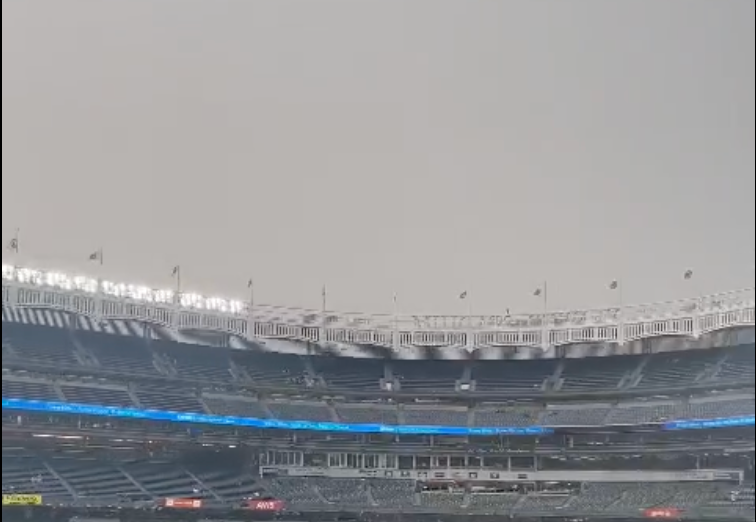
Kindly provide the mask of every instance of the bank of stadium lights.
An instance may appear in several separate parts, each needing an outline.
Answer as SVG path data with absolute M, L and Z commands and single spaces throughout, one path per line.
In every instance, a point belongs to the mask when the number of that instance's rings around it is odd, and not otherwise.
M 2 279 L 5 280 L 13 280 L 14 276 L 14 269 L 15 268 L 10 265 L 3 264 L 2 267 Z
M 241 315 L 248 311 L 249 304 L 245 302 L 220 298 L 207 297 L 192 293 L 185 293 L 177 294 L 175 290 L 154 289 L 144 286 L 103 281 L 83 276 L 70 276 L 61 272 L 37 270 L 2 264 L 2 277 L 4 281 L 12 281 L 27 285 L 53 288 L 68 291 L 95 294 L 159 305 L 171 305 L 178 304 L 182 308 L 218 312 L 228 314 Z

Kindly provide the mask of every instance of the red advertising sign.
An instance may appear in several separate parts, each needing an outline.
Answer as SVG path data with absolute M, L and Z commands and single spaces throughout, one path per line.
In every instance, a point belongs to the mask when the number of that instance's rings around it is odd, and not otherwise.
M 673 519 L 680 518 L 682 513 L 679 509 L 669 508 L 657 508 L 653 509 L 645 510 L 644 514 L 647 518 L 664 519 Z
M 248 500 L 246 504 L 247 509 L 255 511 L 276 512 L 280 512 L 284 510 L 284 505 L 283 501 L 277 500 L 258 500 Z
M 198 499 L 174 498 L 167 498 L 164 502 L 164 506 L 168 508 L 179 509 L 201 509 L 203 505 L 202 501 Z

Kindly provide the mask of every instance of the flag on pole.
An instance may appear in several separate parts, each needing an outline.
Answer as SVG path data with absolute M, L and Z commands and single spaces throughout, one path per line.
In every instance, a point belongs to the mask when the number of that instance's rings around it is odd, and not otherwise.
M 620 282 L 617 280 L 615 280 L 611 282 L 609 286 L 609 289 L 614 291 L 619 289 L 620 287 Z
M 464 300 L 468 298 L 468 291 L 464 291 L 459 295 L 459 299 L 462 300 Z
M 96 262 L 100 264 L 100 265 L 104 264 L 104 252 L 102 248 L 91 253 L 88 258 L 90 262 Z
M 249 294 L 249 299 L 250 309 L 255 303 L 255 288 L 254 281 L 251 277 L 247 283 L 247 287 Z
M 14 254 L 18 254 L 20 249 L 20 230 L 16 229 L 14 237 L 10 240 L 7 246 L 7 250 Z
M 693 270 L 687 270 L 684 274 L 683 276 L 684 280 L 688 281 L 693 279 L 695 274 Z
M 176 297 L 177 303 L 180 303 L 181 298 L 182 290 L 181 266 L 176 264 L 172 270 L 172 276 L 175 280 L 176 284 Z

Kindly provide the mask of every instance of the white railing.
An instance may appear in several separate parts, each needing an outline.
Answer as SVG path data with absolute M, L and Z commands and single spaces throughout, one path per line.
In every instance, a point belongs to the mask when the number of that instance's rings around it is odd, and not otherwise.
M 97 320 L 132 320 L 180 330 L 210 330 L 250 338 L 286 339 L 351 344 L 369 344 L 391 348 L 433 346 L 466 348 L 481 347 L 534 347 L 545 348 L 587 343 L 623 344 L 647 338 L 675 336 L 695 338 L 726 329 L 754 326 L 754 290 L 750 289 L 691 299 L 646 305 L 538 314 L 481 315 L 463 316 L 439 315 L 386 315 L 349 312 L 336 312 L 256 304 L 248 302 L 113 282 L 49 271 L 31 269 L 3 264 L 3 306 L 56 310 L 90 317 Z

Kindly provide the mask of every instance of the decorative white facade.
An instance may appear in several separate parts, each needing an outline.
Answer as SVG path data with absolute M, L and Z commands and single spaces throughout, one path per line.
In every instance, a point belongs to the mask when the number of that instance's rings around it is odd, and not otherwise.
M 360 345 L 392 350 L 397 357 L 414 359 L 413 350 L 431 349 L 440 351 L 443 358 L 460 358 L 450 352 L 464 353 L 481 352 L 481 358 L 502 358 L 502 351 L 528 351 L 535 357 L 555 356 L 559 348 L 562 356 L 580 357 L 579 346 L 604 346 L 603 352 L 590 355 L 612 355 L 616 353 L 638 353 L 637 343 L 652 339 L 674 338 L 691 342 L 725 331 L 755 327 L 754 293 L 752 289 L 659 304 L 540 314 L 472 316 L 398 316 L 309 310 L 268 305 L 162 290 L 12 266 L 4 264 L 2 268 L 3 321 L 25 322 L 24 318 L 39 313 L 82 318 L 93 329 L 117 322 L 136 323 L 175 332 L 203 332 L 221 334 L 252 342 L 294 341 L 339 346 L 340 353 L 349 356 L 367 356 L 358 353 Z M 636 348 L 624 350 L 633 343 Z M 568 353 L 575 346 L 576 353 Z

